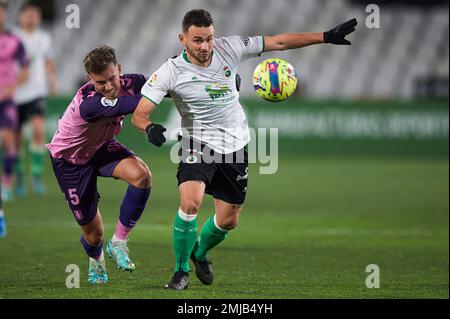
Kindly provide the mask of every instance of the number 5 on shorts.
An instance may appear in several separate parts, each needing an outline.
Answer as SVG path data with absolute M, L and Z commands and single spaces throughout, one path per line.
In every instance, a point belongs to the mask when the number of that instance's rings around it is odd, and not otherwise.
M 68 189 L 69 198 L 72 205 L 78 205 L 80 203 L 78 195 L 75 193 L 77 192 L 76 188 L 71 188 L 73 189 Z

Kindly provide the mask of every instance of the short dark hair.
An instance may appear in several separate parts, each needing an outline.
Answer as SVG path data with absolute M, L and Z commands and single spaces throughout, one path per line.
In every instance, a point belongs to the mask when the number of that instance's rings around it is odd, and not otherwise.
M 103 45 L 96 48 L 89 52 L 83 60 L 85 69 L 88 74 L 91 73 L 97 74 L 101 73 L 106 70 L 111 63 L 117 66 L 117 59 L 115 51 L 113 48 L 107 45 Z
M 19 12 L 21 13 L 25 11 L 25 10 L 30 8 L 34 9 L 38 9 L 36 10 L 41 11 L 41 8 L 36 1 L 26 1 L 21 7 Z
M 9 2 L 6 0 L 0 0 L 0 7 L 6 9 L 7 9 Z
M 182 22 L 182 28 L 183 32 L 187 32 L 191 26 L 202 27 L 208 27 L 212 25 L 213 24 L 213 20 L 209 12 L 203 9 L 193 9 L 195 10 L 188 11 L 185 15 Z

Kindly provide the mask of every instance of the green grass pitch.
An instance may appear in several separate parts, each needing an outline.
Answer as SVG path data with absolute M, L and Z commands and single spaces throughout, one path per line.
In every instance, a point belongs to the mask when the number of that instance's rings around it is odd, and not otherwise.
M 192 272 L 189 290 L 180 292 L 167 291 L 162 287 L 170 279 L 174 262 L 171 225 L 178 208 L 178 193 L 175 175 L 177 166 L 169 161 L 167 149 L 151 148 L 151 152 L 140 154 L 152 169 L 154 186 L 148 206 L 130 238 L 131 255 L 136 264 L 136 271 L 130 274 L 117 270 L 112 260 L 107 259 L 110 284 L 103 286 L 90 286 L 87 282 L 87 261 L 79 241 L 80 231 L 60 192 L 48 162 L 45 176 L 50 194 L 41 198 L 34 196 L 4 205 L 8 226 L 8 236 L 0 240 L 0 298 L 275 298 L 449 298 L 449 170 L 448 159 L 411 159 L 348 157 L 325 158 L 280 154 L 279 171 L 274 175 L 258 175 L 258 165 L 253 164 L 250 169 L 249 192 L 239 227 L 219 246 L 210 252 L 216 281 L 212 286 L 203 286 Z M 105 223 L 105 239 L 109 241 L 118 217 L 120 201 L 126 188 L 125 183 L 108 179 L 99 179 L 100 207 Z M 81 286 L 78 290 L 65 288 L 66 268 L 70 264 L 80 265 Z M 380 267 L 380 289 L 369 289 L 365 287 L 366 267 L 371 263 Z M 200 226 L 213 211 L 212 199 L 207 195 L 199 215 Z

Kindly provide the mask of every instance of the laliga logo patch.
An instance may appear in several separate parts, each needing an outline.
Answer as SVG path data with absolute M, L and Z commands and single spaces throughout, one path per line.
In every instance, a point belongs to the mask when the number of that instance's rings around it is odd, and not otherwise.
M 104 96 L 101 100 L 101 104 L 106 107 L 112 107 L 116 105 L 118 99 L 117 98 L 113 100 L 108 99 L 105 97 Z
M 157 76 L 158 78 L 157 73 L 154 73 L 150 81 L 151 84 L 152 82 L 152 84 L 156 82 L 157 80 Z
M 154 73 L 151 78 L 149 82 L 148 81 L 148 86 L 152 87 L 154 83 L 155 84 L 157 80 L 157 77 L 158 79 L 157 73 Z
M 192 164 L 197 162 L 198 160 L 198 159 L 195 155 L 191 155 L 186 158 L 186 163 Z

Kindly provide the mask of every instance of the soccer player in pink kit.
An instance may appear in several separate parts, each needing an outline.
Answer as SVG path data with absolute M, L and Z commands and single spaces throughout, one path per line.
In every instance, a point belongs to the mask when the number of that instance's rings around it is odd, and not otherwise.
M 1 193 L 3 201 L 8 201 L 12 200 L 12 188 L 13 170 L 17 155 L 15 134 L 18 127 L 18 120 L 16 107 L 13 101 L 16 87 L 26 81 L 29 75 L 29 62 L 27 58 L 23 44 L 18 37 L 14 35 L 6 29 L 6 2 L 0 1 L 0 130 L 3 158 L 3 174 L 1 186 L 2 189 Z
M 118 64 L 114 49 L 108 46 L 101 46 L 88 53 L 84 60 L 84 66 L 90 81 L 80 88 L 59 121 L 57 130 L 51 142 L 45 146 L 50 152 L 53 169 L 60 187 L 76 219 L 82 230 L 81 243 L 89 258 L 89 267 L 88 282 L 93 283 L 106 283 L 108 280 L 102 247 L 103 241 L 103 227 L 101 214 L 98 208 L 99 196 L 97 188 L 97 176 L 114 178 L 123 180 L 129 184 L 121 205 L 119 220 L 114 234 L 106 248 L 106 254 L 116 260 L 118 268 L 130 271 L 135 270 L 135 265 L 130 259 L 127 245 L 128 235 L 140 218 L 150 194 L 151 186 L 151 174 L 146 164 L 130 150 L 115 140 L 121 129 L 122 122 L 126 114 L 133 113 L 141 97 L 140 90 L 146 80 L 144 76 L 139 74 L 121 75 L 121 66 Z

